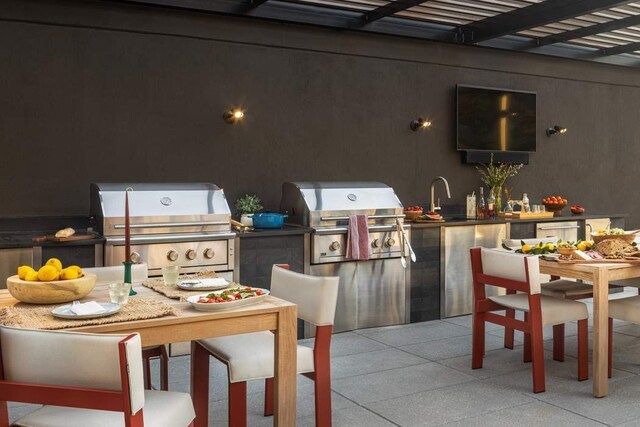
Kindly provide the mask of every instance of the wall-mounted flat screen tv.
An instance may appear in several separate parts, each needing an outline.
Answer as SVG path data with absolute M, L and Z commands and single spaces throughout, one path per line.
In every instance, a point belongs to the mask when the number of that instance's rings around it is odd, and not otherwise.
M 536 151 L 536 93 L 520 91 L 457 85 L 457 150 L 466 150 L 532 152 Z

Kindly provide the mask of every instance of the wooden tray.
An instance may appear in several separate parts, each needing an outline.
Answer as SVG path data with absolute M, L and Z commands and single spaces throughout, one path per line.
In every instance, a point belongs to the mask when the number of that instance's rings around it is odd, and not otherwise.
M 554 212 L 544 212 L 534 213 L 528 212 L 530 213 L 517 212 L 509 213 L 499 212 L 498 214 L 500 217 L 516 219 L 531 219 L 554 218 Z
M 97 235 L 91 234 L 75 234 L 68 237 L 56 237 L 53 235 L 41 236 L 37 236 L 32 239 L 32 241 L 37 243 L 48 242 L 48 241 L 53 242 L 62 242 L 75 241 L 82 240 L 93 239 L 97 238 Z

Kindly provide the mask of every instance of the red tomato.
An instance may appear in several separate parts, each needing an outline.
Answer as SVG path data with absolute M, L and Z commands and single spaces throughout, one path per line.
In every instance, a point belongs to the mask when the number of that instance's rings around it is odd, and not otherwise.
M 255 291 L 256 295 L 263 295 L 263 291 L 259 289 L 258 289 Z

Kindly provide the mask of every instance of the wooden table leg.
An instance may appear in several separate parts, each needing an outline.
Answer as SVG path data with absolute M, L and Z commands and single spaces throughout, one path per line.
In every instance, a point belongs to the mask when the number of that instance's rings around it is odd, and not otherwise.
M 275 412 L 274 425 L 282 427 L 296 425 L 296 417 L 297 353 L 297 309 L 294 305 L 289 307 L 284 307 L 279 311 L 278 324 L 278 329 L 276 330 L 275 347 Z
M 594 298 L 593 296 L 594 305 L 593 309 L 594 315 L 593 346 L 593 393 L 594 397 L 605 397 L 608 393 L 608 271 L 606 267 L 599 267 L 594 273 L 593 282 Z

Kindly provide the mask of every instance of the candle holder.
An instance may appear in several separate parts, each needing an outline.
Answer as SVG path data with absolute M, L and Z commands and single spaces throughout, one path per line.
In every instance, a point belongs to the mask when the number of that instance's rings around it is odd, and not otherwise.
M 124 283 L 127 283 L 132 284 L 132 268 L 133 263 L 130 261 L 125 261 L 123 262 L 124 268 Z M 132 285 L 129 294 L 130 296 L 137 295 L 137 292 L 133 289 L 133 285 Z

